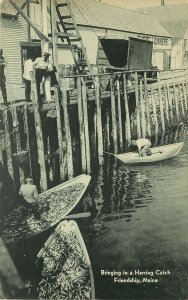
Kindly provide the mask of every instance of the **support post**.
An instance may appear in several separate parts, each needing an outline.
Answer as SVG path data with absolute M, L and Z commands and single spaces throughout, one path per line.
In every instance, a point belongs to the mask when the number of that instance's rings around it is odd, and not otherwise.
M 167 87 L 165 83 L 164 84 L 164 92 L 165 106 L 166 117 L 168 122 L 169 122 L 169 101 Z
M 153 88 L 151 88 L 151 97 L 152 105 L 153 113 L 153 117 L 155 125 L 155 132 L 157 136 L 158 134 L 158 122 L 157 115 L 156 106 L 154 92 Z
M 147 133 L 150 138 L 151 136 L 151 131 L 150 116 L 150 110 L 148 102 L 148 98 L 147 83 L 147 74 L 148 73 L 144 72 L 144 94 L 145 102 L 146 112 L 147 128 Z
M 54 89 L 55 99 L 56 109 L 56 113 L 57 131 L 58 138 L 59 156 L 59 160 L 60 174 L 60 178 L 62 182 L 65 178 L 64 165 L 63 156 L 64 158 L 63 151 L 64 153 L 63 144 L 62 130 L 61 115 L 61 110 L 59 100 L 58 90 L 56 86 Z
M 122 127 L 122 122 L 121 107 L 121 101 L 120 90 L 120 86 L 119 77 L 116 81 L 117 94 L 118 114 L 118 123 L 119 139 L 120 150 L 122 153 L 123 149 L 123 142 Z
M 110 77 L 110 87 L 111 103 L 111 108 L 112 124 L 112 136 L 114 149 L 114 153 L 117 154 L 118 150 L 117 143 L 117 132 L 116 115 L 116 107 L 115 102 L 114 85 L 114 81 L 112 77 L 112 74 Z
M 179 119 L 179 113 L 178 104 L 178 100 L 176 92 L 176 88 L 174 76 L 173 71 L 171 71 L 172 79 L 174 93 L 175 105 L 177 117 L 178 121 Z
M 167 80 L 166 80 L 167 94 L 167 95 L 169 102 L 170 116 L 172 122 L 173 120 L 173 108 L 171 94 L 169 84 Z
M 51 24 L 52 40 L 52 45 L 53 49 L 52 47 L 53 55 L 53 61 L 55 66 L 58 67 L 58 51 L 57 46 L 58 38 L 56 33 L 57 33 L 56 15 L 56 0 L 50 0 L 51 14 Z
M 89 134 L 88 123 L 88 116 L 87 99 L 87 94 L 86 87 L 85 83 L 83 84 L 82 85 L 82 97 L 83 115 L 84 128 L 85 138 L 85 145 L 86 161 L 86 165 L 87 173 L 90 174 L 91 172 L 90 152 Z
M 85 140 L 84 123 L 83 111 L 82 98 L 82 94 L 81 79 L 79 76 L 77 79 L 77 87 L 78 105 L 78 111 L 79 129 L 80 138 L 81 154 L 82 172 L 85 172 L 86 170 L 86 151 Z
M 97 137 L 98 155 L 99 166 L 100 165 L 102 165 L 103 161 L 103 134 L 102 127 L 101 110 L 101 103 L 100 92 L 100 88 L 99 77 L 97 76 L 95 76 L 95 81 L 94 83 L 95 87 L 95 91 L 96 109 L 96 121 Z
M 179 81 L 179 85 L 178 83 L 179 91 L 180 98 L 182 111 L 183 117 L 185 114 L 184 107 L 182 94 L 181 83 L 180 78 Z
M 29 167 L 30 174 L 32 175 L 32 170 L 31 157 L 30 148 L 29 133 L 28 117 L 27 112 L 27 105 L 24 105 L 23 110 L 24 108 L 24 126 L 26 137 L 26 150 L 28 151 Z
M 184 85 L 184 80 L 182 84 L 183 88 L 184 102 L 186 110 L 187 110 L 188 107 L 187 103 L 187 99 L 186 88 L 185 84 L 186 86 L 186 80 Z
M 8 171 L 12 179 L 14 180 L 14 173 L 13 166 L 12 155 L 11 144 L 11 140 L 9 130 L 8 115 L 7 108 L 5 108 L 2 112 L 3 117 L 4 133 L 4 142 L 5 146 L 6 154 L 7 163 Z
M 140 100 L 141 116 L 141 125 L 142 137 L 145 138 L 146 136 L 146 126 L 145 111 L 144 103 L 143 94 L 143 89 L 142 80 L 140 80 Z
M 67 161 L 68 177 L 69 179 L 73 178 L 74 171 L 73 168 L 73 164 L 72 145 L 72 140 L 71 136 L 69 119 L 68 110 L 68 102 L 66 88 L 66 80 L 64 77 L 62 80 L 62 84 L 61 89 L 63 96 L 62 102 L 63 106 L 63 116 L 64 120 L 65 134 L 67 149 Z
M 128 100 L 127 89 L 126 76 L 124 72 L 123 74 L 123 94 L 124 98 L 125 112 L 125 118 L 126 116 L 125 124 L 126 140 L 128 146 L 130 146 L 131 142 L 131 129 L 130 118 L 129 109 Z
M 135 90 L 136 106 L 136 116 L 137 132 L 137 138 L 141 138 L 141 130 L 140 119 L 139 104 L 139 98 L 138 83 L 138 75 L 136 71 L 135 73 Z
M 32 84 L 32 99 L 34 111 L 35 126 L 37 143 L 38 159 L 38 163 L 40 167 L 40 183 L 41 191 L 43 191 L 47 190 L 47 178 L 45 161 L 44 154 L 43 131 L 42 133 L 42 130 L 41 119 L 39 111 L 39 105 L 37 92 L 36 81 L 33 81 Z
M 161 123 L 162 127 L 162 131 L 165 132 L 165 123 L 164 114 L 163 101 L 162 97 L 161 88 L 160 76 L 159 72 L 157 72 L 158 88 L 159 99 L 160 113 Z

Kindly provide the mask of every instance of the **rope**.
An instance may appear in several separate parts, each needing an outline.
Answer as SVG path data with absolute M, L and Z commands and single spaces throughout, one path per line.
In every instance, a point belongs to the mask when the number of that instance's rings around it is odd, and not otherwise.
M 102 151 L 105 153 L 116 157 L 117 156 L 113 153 L 108 152 L 106 151 Z

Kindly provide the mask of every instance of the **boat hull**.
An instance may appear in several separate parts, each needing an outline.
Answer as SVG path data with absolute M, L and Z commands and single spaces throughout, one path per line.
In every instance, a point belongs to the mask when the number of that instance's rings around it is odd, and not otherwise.
M 40 266 L 40 270 L 37 289 L 37 294 L 39 299 L 95 299 L 94 281 L 92 269 L 87 250 L 78 226 L 75 221 L 66 221 L 61 222 L 46 242 L 43 247 L 37 255 L 36 266 Z
M 43 231 L 53 226 L 59 222 L 69 214 L 78 203 L 82 197 L 86 190 L 91 179 L 91 176 L 83 174 L 42 193 L 39 196 L 39 200 L 40 212 L 41 216 L 39 220 L 34 218 L 34 214 L 30 214 L 27 216 L 25 216 L 25 211 L 23 207 L 19 206 L 11 212 L 1 221 L 2 233 L 2 237 L 5 243 L 9 243 L 21 240 Z
M 181 143 L 170 144 L 168 145 L 151 148 L 152 154 L 151 156 L 147 156 L 141 157 L 136 153 L 131 152 L 122 154 L 114 155 L 123 162 L 128 165 L 139 164 L 144 164 L 156 162 L 164 160 L 177 156 L 181 150 L 184 144 L 183 142 L 179 142 Z M 161 153 L 158 152 L 160 151 Z

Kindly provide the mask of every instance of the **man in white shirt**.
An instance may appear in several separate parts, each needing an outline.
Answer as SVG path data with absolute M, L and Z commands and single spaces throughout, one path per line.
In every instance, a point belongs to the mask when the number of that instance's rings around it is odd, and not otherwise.
M 33 69 L 33 58 L 31 57 L 29 57 L 25 63 L 24 66 L 24 72 L 23 76 L 25 83 L 25 95 L 26 101 L 30 101 L 31 99 L 30 100 L 31 86 L 31 81 L 34 80 Z
M 27 177 L 25 181 L 25 184 L 22 184 L 20 188 L 19 194 L 23 197 L 24 202 L 23 203 L 27 210 L 31 209 L 34 214 L 35 218 L 40 218 L 39 208 L 38 197 L 38 193 L 36 185 L 33 184 L 33 180 L 31 177 Z
M 151 145 L 151 143 L 148 139 L 142 138 L 139 139 L 135 141 L 135 140 L 132 141 L 132 145 L 135 146 L 137 146 L 139 154 L 141 157 L 144 156 L 148 156 L 152 155 L 152 153 L 150 149 Z

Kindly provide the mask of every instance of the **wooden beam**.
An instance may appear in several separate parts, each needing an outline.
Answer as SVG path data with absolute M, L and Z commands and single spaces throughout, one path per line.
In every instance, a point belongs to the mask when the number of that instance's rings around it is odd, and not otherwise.
M 59 159 L 60 177 L 60 178 L 62 182 L 65 178 L 64 166 L 63 157 L 63 142 L 62 131 L 61 114 L 61 110 L 59 100 L 58 90 L 56 86 L 54 89 L 55 100 L 56 106 L 56 113 L 57 131 L 58 138 L 59 154 Z
M 136 71 L 135 73 L 135 91 L 136 107 L 136 115 L 137 131 L 137 139 L 140 138 L 141 138 L 141 132 L 140 117 L 139 99 L 138 84 L 138 75 Z
M 114 81 L 112 75 L 110 77 L 110 87 L 111 103 L 111 109 L 112 125 L 112 136 L 113 142 L 114 152 L 116 155 L 118 151 L 117 140 L 117 132 L 116 115 L 116 107 L 115 102 L 114 85 Z
M 63 97 L 62 101 L 63 109 L 63 114 L 64 122 L 65 134 L 67 149 L 67 161 L 68 177 L 69 179 L 73 178 L 74 172 L 73 167 L 73 163 L 72 144 L 72 139 L 71 135 L 69 118 L 68 109 L 68 101 L 66 89 L 66 80 L 64 77 L 62 80 L 62 83 L 60 87 L 62 92 Z
M 57 30 L 56 15 L 56 0 L 50 0 L 51 14 L 51 25 L 52 37 L 52 41 L 53 49 L 52 47 L 53 53 L 53 61 L 55 66 L 58 67 L 58 50 L 57 48 L 58 38 L 56 34 Z
M 35 126 L 36 134 L 37 145 L 38 159 L 38 163 L 40 167 L 40 183 L 41 191 L 43 191 L 47 190 L 47 177 L 44 153 L 43 133 L 42 130 L 41 119 L 39 109 L 39 104 L 38 99 L 36 82 L 34 80 L 32 83 L 32 89 L 31 93 L 32 95 L 32 99 L 34 111 Z
M 85 150 L 86 152 L 85 140 L 84 123 L 83 111 L 82 98 L 82 94 L 81 79 L 79 78 L 77 78 L 77 83 L 78 101 L 78 114 L 79 126 L 80 144 L 81 152 L 81 156 L 82 172 L 85 172 L 86 170 L 86 155 Z
M 98 156 L 99 165 L 102 165 L 103 161 L 103 140 L 102 127 L 101 110 L 101 105 L 100 90 L 100 86 L 99 77 L 97 76 L 95 76 L 95 80 L 94 84 L 95 86 L 95 90 L 96 108 L 96 120 L 97 138 Z
M 140 80 L 140 100 L 141 116 L 141 124 L 142 138 L 145 138 L 146 136 L 146 126 L 145 111 L 144 101 L 143 92 L 143 87 L 142 80 Z
M 147 74 L 148 73 L 144 72 L 144 94 L 145 102 L 146 112 L 147 128 L 147 133 L 150 138 L 151 136 L 151 132 L 150 117 L 150 111 L 148 101 L 148 97 L 147 82 Z
M 35 25 L 31 20 L 22 10 L 22 9 L 19 8 L 15 2 L 16 1 L 10 0 L 9 0 L 10 2 L 13 6 L 20 14 L 27 22 L 34 30 L 37 34 L 41 40 L 45 40 L 51 43 L 51 42 L 48 38 L 48 37 L 43 34 Z
M 125 123 L 126 139 L 127 145 L 130 146 L 131 142 L 131 127 L 130 120 L 129 109 L 128 100 L 127 89 L 126 76 L 124 72 L 123 77 L 123 92 L 124 98 L 125 112 L 126 118 Z
M 120 87 L 119 77 L 116 81 L 117 95 L 117 101 L 118 107 L 117 105 L 118 111 L 118 124 L 119 138 L 119 142 L 120 150 L 122 153 L 123 149 L 123 141 L 122 126 L 122 120 L 121 105 Z
M 151 90 L 151 97 L 153 112 L 153 117 L 155 125 L 155 133 L 157 137 L 158 134 L 158 123 L 157 114 L 156 105 L 154 91 L 152 87 Z
M 164 111 L 163 102 L 161 88 L 161 86 L 160 75 L 158 71 L 157 73 L 158 89 L 159 98 L 160 114 L 162 129 L 163 133 L 165 130 L 165 126 Z
M 89 132 L 88 123 L 88 112 L 87 97 L 87 93 L 86 86 L 83 80 L 82 83 L 82 98 L 83 116 L 84 128 L 85 138 L 85 142 L 86 164 L 87 174 L 90 174 L 91 172 L 90 152 Z
M 20 9 L 22 9 L 22 11 L 25 7 L 30 1 L 31 0 L 27 0 L 21 5 Z M 19 14 L 18 10 L 15 16 L 13 16 L 12 21 L 12 22 L 18 17 L 20 13 Z

